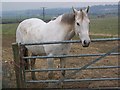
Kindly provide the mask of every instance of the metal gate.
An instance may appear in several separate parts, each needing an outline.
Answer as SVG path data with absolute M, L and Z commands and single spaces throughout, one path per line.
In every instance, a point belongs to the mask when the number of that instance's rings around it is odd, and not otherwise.
M 59 44 L 63 43 L 61 44 L 72 43 L 79 43 L 82 41 L 78 40 L 74 40 L 70 41 L 63 41 L 49 42 L 33 43 L 22 44 L 24 43 L 17 44 L 19 43 L 14 43 L 12 44 L 14 59 L 15 70 L 16 78 L 17 88 L 25 88 L 27 83 L 54 83 L 53 87 L 58 85 L 59 83 L 64 82 L 75 82 L 96 81 L 114 80 L 120 80 L 120 78 L 99 78 L 87 79 L 89 78 L 81 79 L 67 79 L 79 72 L 82 72 L 82 70 L 89 69 L 106 69 L 110 68 L 108 69 L 115 68 L 120 68 L 120 66 L 96 66 L 92 67 L 91 65 L 92 65 L 99 61 L 105 57 L 109 55 L 120 55 L 119 51 L 115 53 L 112 53 L 117 50 L 118 50 L 119 47 L 120 49 L 120 45 L 118 46 L 112 47 L 114 48 L 105 53 L 99 54 L 85 54 L 69 55 L 64 55 L 48 56 L 32 56 L 24 57 L 22 51 L 25 46 L 35 45 L 52 44 Z M 66 68 L 50 69 L 42 69 L 26 70 L 24 68 L 24 62 L 23 64 L 24 59 L 33 59 L 37 58 L 41 59 L 50 58 L 59 58 L 76 57 L 93 57 L 95 56 L 99 56 L 99 57 L 93 60 L 87 64 L 81 67 L 77 68 Z M 58 80 L 31 80 L 27 81 L 26 78 L 26 72 L 38 72 L 55 71 L 60 71 L 62 70 L 74 70 L 74 72 L 72 72 L 66 75 L 65 77 Z M 115 41 L 119 41 L 120 39 L 120 38 L 105 38 L 107 39 L 103 38 L 105 39 L 92 39 L 91 42 L 98 42 Z

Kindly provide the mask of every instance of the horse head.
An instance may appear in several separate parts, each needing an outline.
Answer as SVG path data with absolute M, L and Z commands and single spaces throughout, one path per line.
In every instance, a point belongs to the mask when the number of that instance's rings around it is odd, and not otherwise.
M 80 38 L 82 42 L 82 46 L 84 47 L 88 47 L 90 43 L 89 31 L 89 27 L 90 21 L 88 17 L 89 6 L 84 10 L 80 9 L 79 11 L 74 8 L 72 8 L 73 10 L 73 12 L 75 16 L 75 33 L 80 36 L 78 37 Z

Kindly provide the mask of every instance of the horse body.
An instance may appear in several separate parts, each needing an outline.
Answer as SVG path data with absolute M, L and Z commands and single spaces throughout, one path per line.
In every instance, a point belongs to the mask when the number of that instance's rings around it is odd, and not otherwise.
M 18 27 L 16 34 L 16 42 L 21 43 L 37 43 L 41 42 L 54 41 L 60 41 L 65 40 L 65 37 L 68 32 L 67 32 L 66 27 L 64 31 L 64 29 L 61 25 L 59 19 L 60 21 L 61 16 L 59 17 L 58 17 L 56 21 L 51 21 L 47 23 L 45 23 L 45 22 L 41 20 L 36 18 L 28 19 L 22 22 L 21 23 Z M 48 54 L 46 55 L 53 54 L 67 54 L 70 49 L 67 47 L 70 47 L 70 43 L 69 45 L 63 44 L 53 44 L 49 45 L 43 45 L 27 46 L 27 49 L 33 53 L 35 55 L 40 55 L 44 53 Z

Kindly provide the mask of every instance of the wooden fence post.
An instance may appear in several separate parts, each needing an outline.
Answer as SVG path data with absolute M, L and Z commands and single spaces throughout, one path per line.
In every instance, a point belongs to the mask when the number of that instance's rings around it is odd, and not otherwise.
M 17 88 L 24 88 L 24 83 L 23 76 L 22 72 L 23 72 L 21 65 L 21 61 L 20 52 L 20 47 L 18 43 L 13 43 L 12 46 L 14 59 L 14 64 L 15 70 L 16 80 Z

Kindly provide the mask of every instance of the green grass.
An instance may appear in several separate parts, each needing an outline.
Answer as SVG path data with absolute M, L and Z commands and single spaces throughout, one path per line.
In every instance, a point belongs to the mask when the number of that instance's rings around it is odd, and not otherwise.
M 117 36 L 101 36 L 97 35 L 99 36 L 94 35 L 90 35 L 91 40 L 92 39 L 101 38 L 117 38 Z M 73 40 L 74 40 L 78 39 L 79 41 L 79 37 L 78 36 L 74 36 Z
M 15 35 L 16 30 L 18 25 L 18 23 L 14 23 L 16 24 L 3 24 L 2 27 L 2 33 L 3 35 L 7 34 L 11 35 Z
M 109 34 L 114 35 L 118 34 L 118 18 L 116 17 L 106 17 L 104 18 L 99 18 L 91 19 L 90 30 L 91 33 L 100 34 Z

